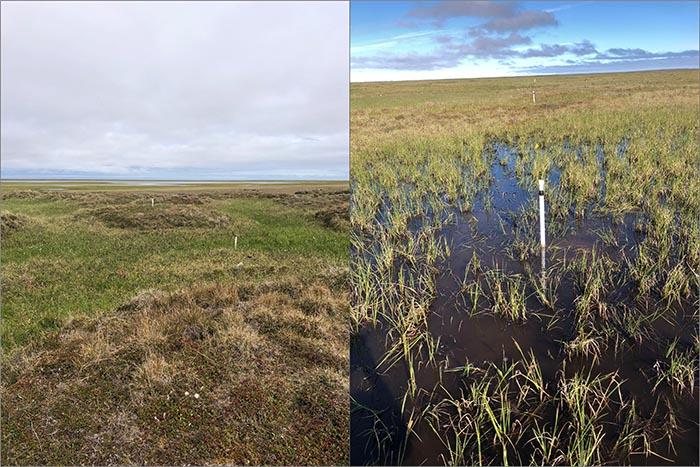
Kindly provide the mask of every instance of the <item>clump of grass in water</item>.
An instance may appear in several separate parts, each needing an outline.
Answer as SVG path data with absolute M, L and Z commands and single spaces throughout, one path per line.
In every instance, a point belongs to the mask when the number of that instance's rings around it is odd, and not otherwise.
M 480 262 L 475 252 L 472 252 L 472 257 L 465 267 L 460 286 L 460 294 L 468 296 L 470 307 L 468 308 L 470 317 L 474 315 L 478 312 L 479 300 L 483 293 L 481 285 L 478 278 L 482 271 Z M 463 303 L 466 305 L 466 301 Z
M 697 354 L 691 350 L 684 352 L 677 349 L 678 341 L 676 337 L 670 344 L 665 353 L 665 361 L 659 360 L 654 364 L 654 368 L 657 374 L 657 380 L 653 387 L 654 392 L 661 383 L 669 385 L 675 391 L 679 393 L 688 392 L 692 394 L 694 389 L 697 371 Z
M 605 299 L 605 295 L 612 282 L 612 276 L 617 267 L 608 256 L 600 253 L 595 246 L 590 253 L 583 253 L 569 263 L 572 272 L 574 276 L 575 284 L 580 294 L 576 299 L 575 304 L 578 320 L 582 321 L 590 319 L 593 313 L 602 318 L 606 318 L 608 314 L 608 308 Z
M 535 294 L 541 303 L 550 310 L 554 312 L 556 305 L 558 288 L 561 282 L 562 276 L 554 267 L 544 271 L 541 271 L 539 275 L 533 272 L 532 267 L 527 264 L 526 271 L 528 282 L 533 289 Z
M 513 321 L 525 320 L 527 316 L 527 311 L 525 303 L 525 284 L 520 275 L 507 275 L 497 268 L 486 271 L 484 276 L 489 290 L 492 307 L 492 311 L 497 315 L 504 317 Z
M 662 290 L 662 296 L 666 301 L 667 307 L 671 307 L 674 303 L 681 305 L 684 298 L 691 295 L 691 275 L 687 273 L 685 264 L 682 259 L 668 274 L 667 278 Z
M 459 398 L 450 395 L 426 411 L 430 426 L 449 451 L 444 463 L 451 465 L 465 465 L 474 464 L 483 465 L 494 460 L 502 465 L 509 465 L 509 452 L 514 452 L 515 445 L 521 434 L 519 425 L 515 423 L 510 398 L 512 378 L 516 376 L 518 363 L 499 367 L 491 364 L 485 371 L 478 371 L 482 376 L 472 381 Z
M 677 430 L 672 406 L 666 401 L 667 418 L 660 424 L 656 421 L 659 410 L 659 399 L 650 416 L 643 417 L 637 407 L 636 401 L 633 397 L 630 401 L 625 402 L 620 409 L 618 417 L 625 417 L 621 422 L 620 432 L 612 448 L 612 452 L 616 454 L 620 459 L 628 459 L 632 455 L 654 456 L 668 462 L 673 461 L 654 450 L 653 446 L 666 437 L 670 449 L 674 452 L 673 435 Z
M 445 398 L 433 404 L 426 412 L 430 426 L 442 442 L 447 452 L 443 457 L 445 463 L 451 465 L 523 465 L 521 454 L 527 450 L 531 452 L 530 463 L 545 465 L 595 465 L 607 457 L 607 446 L 602 443 L 605 436 L 604 421 L 623 406 L 622 382 L 616 373 L 597 375 L 575 373 L 570 379 L 561 370 L 556 391 L 550 391 L 542 376 L 542 370 L 532 352 L 525 354 L 516 343 L 523 360 L 498 365 L 490 363 L 483 369 L 470 365 L 455 369 L 463 373 L 466 385 L 459 395 L 447 394 Z M 622 433 L 618 439 L 620 445 L 631 440 L 629 433 Z
M 569 442 L 565 453 L 568 464 L 580 466 L 594 465 L 602 463 L 601 446 L 604 435 L 601 421 L 613 395 L 617 394 L 619 400 L 623 400 L 620 391 L 621 382 L 615 373 L 607 375 L 592 376 L 576 373 L 570 380 L 562 376 L 559 385 L 562 408 L 569 417 L 568 427 L 570 434 Z
M 463 119 L 432 121 L 424 111 L 426 98 L 431 101 L 431 114 L 452 112 L 455 105 L 463 107 L 470 83 L 458 82 L 441 85 L 440 100 L 420 84 L 398 84 L 391 97 L 400 96 L 400 106 L 366 105 L 373 102 L 371 85 L 357 85 L 362 94 L 353 93 L 353 178 L 369 193 L 361 192 L 363 209 L 374 209 L 385 194 L 395 209 L 408 213 L 410 219 L 423 218 L 437 231 L 453 220 L 444 209 L 459 205 L 474 208 L 475 197 L 488 183 L 493 162 L 500 163 L 486 148 L 495 140 L 507 141 L 517 152 L 513 171 L 521 188 L 532 186 L 532 179 L 548 176 L 560 182 L 548 195 L 549 231 L 565 234 L 573 227 L 571 217 L 584 218 L 611 215 L 622 221 L 627 213 L 636 212 L 647 217 L 647 231 L 637 233 L 641 246 L 622 245 L 629 259 L 608 276 L 604 261 L 602 272 L 579 268 L 581 277 L 593 272 L 594 282 L 590 287 L 579 281 L 574 312 L 577 324 L 569 353 L 596 361 L 606 348 L 608 338 L 615 338 L 617 352 L 619 335 L 632 336 L 638 343 L 647 338 L 658 313 L 657 297 L 682 309 L 686 304 L 680 292 L 688 278 L 692 285 L 700 263 L 700 229 L 696 224 L 700 204 L 694 195 L 700 187 L 695 161 L 697 143 L 695 138 L 697 103 L 695 91 L 673 94 L 673 104 L 664 108 L 638 94 L 616 93 L 606 86 L 605 97 L 593 111 L 573 112 L 566 105 L 548 112 L 547 117 L 520 119 L 516 114 L 506 122 L 493 109 L 493 93 L 486 104 L 477 92 L 462 116 L 480 114 L 479 123 Z M 555 425 L 551 419 L 537 419 L 539 438 L 531 430 L 526 437 L 539 446 L 532 463 L 569 463 L 568 442 L 572 428 L 562 405 Z M 456 449 L 444 459 L 464 459 L 472 463 L 504 462 L 500 444 L 487 413 L 483 413 L 482 424 L 473 425 L 484 436 L 455 438 L 450 444 Z M 477 278 L 470 273 L 461 280 L 461 300 L 472 300 L 472 314 L 491 295 L 483 273 Z M 536 232 L 509 232 L 507 224 L 502 232 L 522 242 L 509 251 L 514 259 L 525 261 L 536 252 Z M 422 249 L 396 237 L 397 251 L 407 250 L 406 265 L 418 269 L 424 255 L 411 253 Z M 549 295 L 556 296 L 548 284 L 534 290 L 543 305 Z M 394 303 L 391 291 L 383 290 L 377 294 L 388 310 Z M 602 449 L 598 455 L 599 462 L 616 462 L 615 454 Z M 659 76 L 655 91 L 666 95 L 667 75 Z M 605 231 L 599 235 L 608 246 L 614 246 L 613 232 Z M 635 287 L 621 304 L 616 289 Z M 499 418 L 497 393 L 490 399 L 494 415 Z M 382 226 L 372 225 L 374 238 L 381 238 Z M 642 438 L 637 438 L 636 450 L 647 452 Z M 404 185 L 410 185 L 410 195 L 397 195 Z M 571 99 L 570 80 L 561 95 Z M 470 371 L 472 380 L 486 377 L 478 371 Z M 692 286 L 687 303 L 698 299 Z M 569 278 L 575 274 L 567 268 L 559 277 Z M 512 410 L 511 420 L 521 420 L 519 412 Z M 498 98 L 507 103 L 511 100 L 499 91 Z M 402 118 L 399 127 L 392 119 L 400 113 Z M 372 215 L 359 215 L 358 219 L 373 219 Z M 478 453 L 469 449 L 481 442 Z M 516 455 L 509 452 L 508 460 L 513 463 Z M 504 284 L 501 296 L 509 296 Z M 517 401 L 516 392 L 508 399 Z

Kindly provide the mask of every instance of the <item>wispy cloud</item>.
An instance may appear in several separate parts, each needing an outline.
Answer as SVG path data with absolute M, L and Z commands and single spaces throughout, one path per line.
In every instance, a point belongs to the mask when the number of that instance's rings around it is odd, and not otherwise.
M 385 41 L 352 48 L 352 68 L 431 70 L 453 67 L 468 58 L 499 58 L 503 59 L 519 55 L 514 47 L 532 44 L 531 37 L 521 32 L 536 28 L 557 26 L 557 20 L 551 13 L 539 10 L 525 10 L 516 1 L 472 1 L 466 2 L 442 1 L 423 6 L 418 6 L 410 10 L 404 19 L 410 21 L 427 21 L 439 28 L 448 20 L 456 18 L 477 18 L 484 21 L 462 33 L 440 33 L 440 29 L 427 31 L 425 35 L 432 41 L 428 46 L 430 50 L 406 51 L 406 47 L 398 47 L 399 38 L 413 38 L 424 35 L 420 32 L 393 37 Z M 404 50 L 397 53 L 391 50 Z
M 596 2 L 575 2 L 548 9 L 538 9 L 526 8 L 527 4 L 513 1 L 477 1 L 463 2 L 441 1 L 415 6 L 400 21 L 410 22 L 414 27 L 429 24 L 433 26 L 429 31 L 410 33 L 409 37 L 422 37 L 421 44 L 395 41 L 374 51 L 366 48 L 353 49 L 351 64 L 353 70 L 409 70 L 417 72 L 442 70 L 458 68 L 468 63 L 475 65 L 487 60 L 506 66 L 519 73 L 541 70 L 559 70 L 563 71 L 585 69 L 608 69 L 615 67 L 609 63 L 616 62 L 619 67 L 647 66 L 667 67 L 671 66 L 692 67 L 697 60 L 698 50 L 671 51 L 661 52 L 637 48 L 611 48 L 600 51 L 593 42 L 586 38 L 571 42 L 549 43 L 535 43 L 537 30 L 558 27 L 560 23 L 555 12 Z M 542 59 L 546 64 L 528 65 L 527 61 Z
M 592 0 L 587 0 L 568 4 L 564 4 L 554 7 L 544 9 L 545 12 L 554 13 L 585 5 L 592 5 L 600 2 Z
M 436 36 L 434 40 L 438 46 L 430 53 L 385 53 L 362 56 L 353 55 L 351 60 L 353 68 L 393 69 L 422 70 L 433 70 L 452 67 L 457 65 L 467 57 L 490 58 L 505 58 L 518 54 L 511 47 L 517 45 L 526 45 L 531 43 L 531 38 L 515 33 L 511 33 L 506 36 L 493 37 L 489 36 L 479 36 L 471 39 L 467 42 L 463 42 L 450 36 Z
M 607 50 L 603 53 L 599 53 L 595 58 L 601 60 L 629 60 L 652 59 L 690 58 L 694 58 L 698 56 L 699 50 L 688 50 L 677 52 L 665 51 L 667 52 L 652 52 L 638 48 L 612 48 Z
M 543 74 L 582 73 L 614 72 L 629 71 L 639 71 L 663 69 L 678 69 L 682 68 L 693 69 L 698 69 L 700 66 L 700 53 L 697 51 L 688 51 L 691 53 L 685 54 L 674 54 L 648 59 L 638 59 L 634 60 L 624 59 L 611 61 L 595 60 L 583 60 L 581 61 L 571 60 L 564 64 L 550 65 L 540 65 L 521 67 L 517 70 L 522 73 Z
M 419 38 L 431 36 L 438 34 L 442 31 L 438 30 L 431 30 L 429 31 L 423 31 L 396 35 L 384 40 L 360 45 L 355 45 L 351 46 L 351 53 L 360 53 L 368 51 L 378 50 L 395 47 L 401 43 L 407 42 Z

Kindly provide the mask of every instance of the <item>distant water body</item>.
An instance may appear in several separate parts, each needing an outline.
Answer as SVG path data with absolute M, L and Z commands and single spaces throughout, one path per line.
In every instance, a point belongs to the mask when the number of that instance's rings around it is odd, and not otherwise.
M 308 181 L 292 180 L 278 180 L 274 181 L 256 180 L 238 180 L 234 181 L 224 180 L 115 180 L 93 179 L 82 179 L 78 180 L 74 179 L 3 179 L 2 183 L 34 183 L 39 184 L 43 183 L 58 186 L 72 186 L 90 184 L 107 184 L 125 186 L 176 186 L 191 185 L 214 184 L 285 184 L 304 183 Z M 313 182 L 323 182 L 321 181 L 313 180 Z

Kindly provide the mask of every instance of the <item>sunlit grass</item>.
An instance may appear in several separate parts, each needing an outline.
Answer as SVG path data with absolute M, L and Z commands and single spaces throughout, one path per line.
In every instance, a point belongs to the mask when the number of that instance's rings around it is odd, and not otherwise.
M 351 90 L 352 267 L 353 275 L 353 329 L 379 325 L 387 337 L 386 354 L 378 360 L 406 368 L 405 392 L 399 396 L 414 426 L 423 412 L 410 402 L 430 396 L 429 424 L 444 446 L 443 462 L 453 464 L 577 464 L 629 462 L 630 454 L 662 457 L 674 454 L 657 452 L 658 434 L 633 415 L 638 406 L 619 395 L 624 382 L 616 373 L 591 371 L 631 350 L 655 347 L 656 326 L 672 326 L 679 334 L 699 302 L 700 242 L 700 182 L 697 147 L 699 88 L 694 70 L 644 73 L 537 77 L 538 104 L 528 100 L 531 78 L 352 84 Z M 436 297 L 463 313 L 462 328 L 489 314 L 505 329 L 543 325 L 544 332 L 563 334 L 546 358 L 561 359 L 557 364 L 582 366 L 587 371 L 561 376 L 558 389 L 534 367 L 535 356 L 521 351 L 521 359 L 502 368 L 501 362 L 486 362 L 494 367 L 457 362 L 458 368 L 481 368 L 463 376 L 464 391 L 457 392 L 442 380 L 443 369 L 453 367 L 449 344 L 431 333 L 430 325 Z M 694 391 L 697 372 L 691 368 L 686 342 L 683 350 L 660 355 L 655 367 L 643 368 L 649 384 L 662 398 L 666 387 L 685 394 Z M 539 271 L 540 251 L 536 199 L 537 179 L 546 179 L 548 266 Z M 522 209 L 498 212 L 498 173 L 503 173 L 527 194 Z M 480 261 L 488 239 L 474 227 L 485 211 L 506 241 L 486 252 L 497 261 Z M 447 244 L 445 230 L 472 224 L 466 245 Z M 623 406 L 630 418 L 614 422 L 621 428 L 615 440 L 604 429 L 604 420 Z M 417 371 L 431 365 L 439 375 L 434 388 L 420 388 Z M 444 270 L 464 247 L 474 248 L 463 271 Z M 519 374 L 509 389 L 490 374 L 497 368 Z M 648 424 L 657 430 L 660 418 L 673 416 L 671 405 L 659 409 Z M 508 347 L 497 334 L 490 339 L 495 349 Z M 446 276 L 454 280 L 448 291 L 439 289 Z M 528 448 L 532 457 L 517 459 L 518 451 Z M 504 263 L 518 264 L 512 271 Z

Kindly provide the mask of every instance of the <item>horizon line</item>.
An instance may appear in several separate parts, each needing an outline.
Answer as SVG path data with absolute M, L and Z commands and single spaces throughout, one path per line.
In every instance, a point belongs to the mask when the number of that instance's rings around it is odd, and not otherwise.
M 78 182 L 121 181 L 127 182 L 134 181 L 149 182 L 147 181 L 160 182 L 201 182 L 244 183 L 267 182 L 291 183 L 306 182 L 349 182 L 349 179 L 191 179 L 169 178 L 77 178 L 73 177 L 55 178 L 0 178 L 0 182 L 26 182 L 37 181 L 41 182 L 64 181 Z
M 381 80 L 371 81 L 356 81 L 350 80 L 350 84 L 357 84 L 361 83 L 365 84 L 380 83 L 412 82 L 431 81 L 469 80 L 492 79 L 501 79 L 532 77 L 571 76 L 576 76 L 598 74 L 614 74 L 637 73 L 663 72 L 680 71 L 700 71 L 700 68 L 660 68 L 658 69 L 628 70 L 620 71 L 596 71 L 582 72 L 560 73 L 526 74 L 504 75 L 473 77 L 445 78 L 432 78 L 410 79 Z

